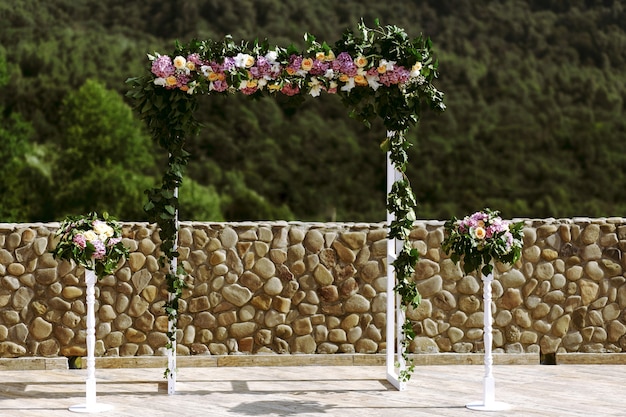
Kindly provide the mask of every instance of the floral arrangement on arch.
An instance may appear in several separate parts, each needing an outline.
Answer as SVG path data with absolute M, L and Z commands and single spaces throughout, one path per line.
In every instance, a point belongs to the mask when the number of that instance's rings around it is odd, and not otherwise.
M 487 208 L 459 220 L 454 217 L 445 223 L 446 236 L 442 244 L 442 248 L 446 254 L 451 254 L 451 259 L 457 264 L 462 258 L 464 272 L 469 273 L 480 270 L 485 275 L 489 275 L 493 270 L 492 260 L 507 264 L 512 264 L 519 260 L 523 243 L 523 222 L 514 223 L 501 219 L 498 212 Z
M 238 91 L 246 95 L 258 95 L 264 93 L 279 93 L 289 96 L 308 94 L 317 98 L 323 91 L 330 94 L 347 94 L 359 86 L 375 91 L 382 87 L 400 87 L 404 94 L 413 93 L 427 93 L 443 106 L 440 94 L 429 82 L 436 76 L 437 64 L 430 54 L 430 41 L 417 38 L 410 49 L 405 48 L 405 44 L 410 41 L 401 29 L 391 26 L 371 29 L 362 24 L 358 26 L 363 38 L 357 39 L 350 31 L 332 47 L 326 43 L 319 44 L 311 34 L 305 33 L 304 38 L 308 45 L 307 50 L 300 52 L 292 46 L 285 48 L 257 42 L 251 47 L 244 43 L 236 44 L 228 34 L 223 42 L 205 41 L 193 41 L 185 47 L 179 46 L 175 56 L 156 54 L 147 56 L 152 61 L 151 70 L 154 85 L 183 91 L 189 94 L 200 93 L 233 93 Z
M 53 256 L 58 259 L 72 261 L 90 270 L 94 270 L 98 278 L 111 274 L 115 269 L 121 259 L 125 259 L 130 251 L 123 245 L 122 240 L 121 226 L 105 213 L 100 218 L 96 212 L 83 216 L 68 216 L 61 224 L 56 234 L 59 239 L 56 247 L 52 251 Z
M 332 44 L 318 42 L 310 33 L 304 33 L 305 48 L 270 46 L 268 40 L 236 43 L 229 34 L 222 40 L 194 40 L 184 45 L 177 43 L 174 52 L 168 55 L 149 54 L 149 65 L 143 75 L 126 79 L 130 89 L 127 94 L 135 103 L 134 107 L 149 129 L 155 141 L 169 153 L 168 164 L 161 187 L 147 190 L 149 201 L 144 207 L 150 218 L 160 226 L 162 265 L 170 265 L 166 279 L 171 296 L 165 307 L 170 321 L 177 322 L 178 301 L 184 287 L 184 270 L 174 261 L 178 254 L 176 250 L 178 197 L 175 191 L 182 183 L 184 170 L 191 155 L 183 148 L 187 139 L 198 132 L 200 125 L 193 115 L 197 111 L 199 95 L 226 95 L 239 92 L 251 98 L 266 96 L 280 97 L 296 103 L 325 93 L 338 96 L 348 110 L 349 115 L 370 127 L 373 120 L 379 117 L 388 135 L 379 146 L 399 172 L 405 173 L 408 163 L 408 150 L 411 146 L 406 132 L 419 122 L 422 111 L 427 107 L 437 112 L 445 111 L 444 94 L 433 84 L 438 75 L 438 62 L 432 52 L 432 41 L 422 35 L 412 39 L 402 28 L 392 25 L 383 25 L 376 19 L 374 28 L 367 27 L 362 20 L 355 30 L 347 29 L 339 40 Z M 394 290 L 401 298 L 401 308 L 416 307 L 421 299 L 415 283 L 411 278 L 420 254 L 410 245 L 410 235 L 415 218 L 416 201 L 408 179 L 405 174 L 402 179 L 395 182 L 387 197 L 387 209 L 396 218 L 390 223 L 388 237 L 404 242 L 393 264 L 397 281 Z M 400 374 L 400 380 L 408 380 L 414 368 L 408 354 L 408 346 L 415 333 L 410 320 L 406 320 L 402 330 L 403 357 L 409 366 Z M 175 340 L 175 332 L 169 332 L 170 340 Z

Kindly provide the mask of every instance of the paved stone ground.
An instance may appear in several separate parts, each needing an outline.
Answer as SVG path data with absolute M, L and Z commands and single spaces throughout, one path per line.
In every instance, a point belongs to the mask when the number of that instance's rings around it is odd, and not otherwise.
M 398 392 L 386 381 L 384 366 L 187 367 L 179 369 L 176 395 L 168 395 L 162 369 L 156 368 L 97 369 L 97 403 L 113 405 L 112 411 L 92 415 L 141 417 L 252 416 L 355 416 L 362 417 L 474 416 L 484 414 L 491 416 L 555 417 L 626 416 L 626 365 L 559 365 L 554 366 L 542 365 L 496 365 L 493 370 L 496 381 L 496 400 L 510 405 L 512 409 L 502 412 L 482 412 L 465 409 L 467 403 L 482 400 L 484 367 L 474 365 L 440 365 L 418 366 L 406 391 Z M 78 415 L 67 410 L 69 406 L 84 403 L 86 370 L 53 369 L 49 370 L 0 370 L 0 416 L 15 417 L 35 416 L 56 417 Z

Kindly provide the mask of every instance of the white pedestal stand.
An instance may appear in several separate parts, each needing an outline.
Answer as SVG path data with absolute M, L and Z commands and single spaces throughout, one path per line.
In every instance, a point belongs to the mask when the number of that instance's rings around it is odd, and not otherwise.
M 509 404 L 495 401 L 495 380 L 492 373 L 493 358 L 492 357 L 492 325 L 493 321 L 491 308 L 492 294 L 492 289 L 491 284 L 493 280 L 493 272 L 486 276 L 482 275 L 483 287 L 484 319 L 484 347 L 485 351 L 484 362 L 485 371 L 484 384 L 483 401 L 472 402 L 465 406 L 469 409 L 479 411 L 498 411 L 507 410 L 511 408 Z
M 114 408 L 113 406 L 104 404 L 96 404 L 96 397 L 95 359 L 94 353 L 95 349 L 95 314 L 94 310 L 95 298 L 95 288 L 96 276 L 94 271 L 85 269 L 85 278 L 87 286 L 86 300 L 87 304 L 87 337 L 86 341 L 87 347 L 87 368 L 86 391 L 86 403 L 69 407 L 69 411 L 83 413 L 90 413 L 108 411 Z

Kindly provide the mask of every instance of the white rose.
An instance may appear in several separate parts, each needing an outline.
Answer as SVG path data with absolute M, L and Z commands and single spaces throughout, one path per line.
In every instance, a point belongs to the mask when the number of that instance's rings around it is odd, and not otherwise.
M 179 70 L 184 69 L 186 69 L 186 64 L 187 62 L 185 58 L 181 56 L 176 56 L 173 61 L 173 64 L 175 68 Z
M 88 242 L 92 242 L 98 239 L 98 235 L 92 230 L 86 231 L 83 235 Z
M 107 223 L 99 221 L 95 221 L 93 226 L 93 230 L 96 234 L 100 235 L 104 235 L 105 237 L 109 237 L 113 236 L 114 232 L 113 228 L 108 225 Z

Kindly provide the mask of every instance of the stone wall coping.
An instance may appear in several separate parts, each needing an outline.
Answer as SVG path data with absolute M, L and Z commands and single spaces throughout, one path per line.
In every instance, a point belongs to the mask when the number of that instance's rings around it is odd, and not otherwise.
M 226 227 L 264 227 L 305 226 L 311 228 L 361 228 L 365 229 L 370 228 L 382 228 L 387 227 L 386 222 L 314 222 L 273 220 L 271 221 L 250 221 L 228 222 L 198 221 L 179 221 L 180 227 L 206 226 L 212 226 L 221 228 Z M 535 226 L 539 224 L 581 224 L 581 225 L 606 223 L 615 224 L 621 224 L 626 223 L 626 217 L 601 217 L 597 218 L 585 217 L 574 217 L 570 218 L 514 218 L 509 220 L 516 222 L 523 222 L 529 226 Z M 0 223 L 0 232 L 18 229 L 43 227 L 56 228 L 60 226 L 59 222 L 10 223 Z M 415 221 L 416 226 L 422 224 L 429 226 L 443 226 L 446 220 L 426 219 L 419 219 Z M 126 221 L 120 220 L 121 224 L 149 227 L 156 227 L 156 223 Z

